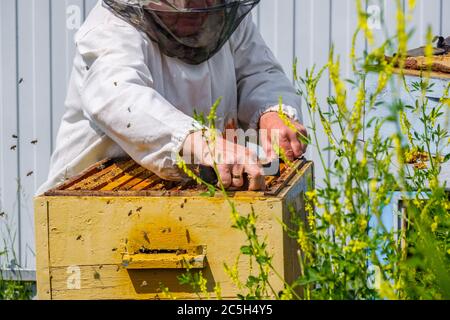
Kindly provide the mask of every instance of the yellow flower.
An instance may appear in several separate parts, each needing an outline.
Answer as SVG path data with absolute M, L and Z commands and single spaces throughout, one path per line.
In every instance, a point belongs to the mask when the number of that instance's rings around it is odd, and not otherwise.
M 436 232 L 437 228 L 438 228 L 438 224 L 435 222 L 431 224 L 431 228 L 432 232 Z
M 361 161 L 361 167 L 365 167 L 367 164 L 367 158 L 365 152 Z
M 359 226 L 362 232 L 364 232 L 367 228 L 367 223 L 368 223 L 367 219 L 363 218 L 361 220 L 360 218 L 359 225 Z
M 351 211 L 352 211 L 353 207 L 353 204 L 350 198 L 346 197 L 344 201 L 345 206 L 346 210 Z
M 397 300 L 397 296 L 394 289 L 389 282 L 385 281 L 382 280 L 380 286 L 379 291 L 381 296 L 390 300 Z
M 329 223 L 330 224 L 332 224 L 332 217 L 329 213 L 325 212 L 323 216 L 325 221 Z
M 354 253 L 366 249 L 368 246 L 369 245 L 365 242 L 358 240 L 351 240 L 348 245 L 348 246 L 344 248 L 344 251 L 351 251 Z
M 368 23 L 368 17 L 365 11 L 364 9 L 363 11 L 362 5 L 360 1 L 356 1 L 357 7 L 357 9 L 359 14 L 358 19 L 359 28 L 363 31 L 367 40 L 369 44 L 369 45 L 373 45 L 374 41 L 374 37 Z
M 444 208 L 447 210 L 450 210 L 450 201 L 446 201 L 444 204 Z
M 250 226 L 254 226 L 256 223 L 256 219 L 254 215 L 250 215 L 248 219 L 248 222 Z
M 313 191 L 309 191 L 305 192 L 305 194 L 308 200 L 312 200 L 316 199 L 317 195 L 317 190 L 311 190 Z
M 430 183 L 430 188 L 433 189 L 435 189 L 439 187 L 439 182 L 437 178 L 435 176 L 434 178 L 430 180 L 429 185 Z M 435 218 L 437 218 L 436 216 Z
M 203 294 L 208 294 L 207 284 L 207 280 L 203 277 L 201 270 L 199 273 L 199 279 L 198 283 L 200 290 Z
M 291 291 L 286 289 L 284 289 L 281 294 L 280 299 L 281 300 L 287 300 L 285 301 L 293 300 L 293 296 Z
M 370 183 L 370 189 L 372 193 L 376 193 L 377 191 L 378 185 L 377 180 L 373 179 L 372 179 Z
M 315 211 L 314 210 L 311 204 L 310 203 L 306 203 L 305 206 L 305 210 L 308 214 L 313 215 L 311 214 Z
M 198 185 L 202 185 L 203 183 L 202 179 L 199 178 L 193 171 L 188 168 L 186 163 L 178 154 L 177 157 L 177 165 L 179 169 L 183 171 L 186 175 L 195 181 Z
M 311 257 L 311 252 L 312 252 L 308 237 L 303 228 L 299 228 L 301 229 L 298 231 L 297 238 L 298 236 L 297 242 L 299 245 L 304 254 L 308 257 Z
M 215 294 L 217 299 L 221 300 L 222 298 L 222 292 L 221 288 L 220 283 L 217 283 L 214 288 L 214 292 Z
M 434 221 L 431 225 L 431 228 L 432 232 L 436 232 L 438 228 L 440 220 L 438 216 L 436 216 L 434 217 Z
M 308 214 L 307 218 L 309 226 L 310 226 L 310 228 L 314 229 L 315 227 L 315 218 L 313 214 Z

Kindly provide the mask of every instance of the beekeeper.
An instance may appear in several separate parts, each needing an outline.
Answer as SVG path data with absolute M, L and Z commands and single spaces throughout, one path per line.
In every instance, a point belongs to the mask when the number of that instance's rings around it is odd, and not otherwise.
M 301 125 L 300 100 L 295 90 L 258 32 L 249 13 L 260 0 L 103 0 L 98 3 L 75 36 L 77 49 L 66 101 L 66 109 L 58 134 L 55 152 L 52 156 L 48 181 L 38 190 L 39 194 L 75 175 L 90 165 L 107 157 L 131 156 L 135 161 L 164 179 L 177 181 L 185 177 L 177 165 L 177 158 L 173 154 L 189 153 L 202 164 L 211 165 L 212 156 L 201 147 L 205 139 L 204 126 L 194 119 L 194 114 L 208 114 L 213 104 L 222 96 L 217 112 L 216 127 L 222 129 L 235 127 L 274 130 L 280 131 L 280 145 L 290 160 L 302 155 L 307 147 L 298 140 L 298 134 L 305 135 L 307 130 Z M 243 185 L 243 177 L 248 175 L 250 181 L 249 190 L 264 189 L 264 180 L 261 176 L 261 162 L 243 162 L 243 155 L 252 153 L 242 145 L 228 145 L 225 150 L 232 161 L 219 165 L 219 173 L 226 187 L 239 187 Z M 283 99 L 282 110 L 297 129 L 296 133 L 278 115 L 280 95 Z M 274 156 L 269 134 L 262 143 L 268 155 Z M 226 145 L 219 136 L 216 143 Z

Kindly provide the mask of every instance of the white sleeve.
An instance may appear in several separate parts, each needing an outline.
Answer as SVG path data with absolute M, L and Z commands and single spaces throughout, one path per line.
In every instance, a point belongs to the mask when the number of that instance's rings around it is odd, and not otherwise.
M 239 102 L 238 104 L 239 120 L 248 124 L 252 128 L 257 128 L 261 115 L 267 111 L 279 111 L 279 98 L 282 97 L 283 103 L 282 109 L 286 115 L 295 120 L 302 121 L 300 106 L 301 100 L 292 84 L 283 71 L 281 66 L 265 43 L 263 39 L 249 15 L 244 20 L 230 40 L 232 49 L 234 53 L 235 69 L 237 78 Z
M 139 164 L 165 179 L 172 180 L 182 179 L 183 175 L 177 168 L 175 154 L 179 153 L 188 134 L 202 127 L 194 119 L 181 112 L 172 105 L 153 88 L 153 81 L 151 73 L 146 63 L 146 57 L 148 53 L 148 40 L 138 31 L 131 26 L 119 24 L 103 23 L 94 28 L 77 40 L 77 47 L 86 65 L 80 67 L 79 72 L 85 72 L 80 91 L 83 104 L 83 111 L 88 119 L 93 122 L 108 136 L 112 139 Z

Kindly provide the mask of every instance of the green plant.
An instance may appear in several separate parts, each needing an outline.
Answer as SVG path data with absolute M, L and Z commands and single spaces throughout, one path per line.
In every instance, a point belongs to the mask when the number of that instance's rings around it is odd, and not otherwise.
M 361 62 L 352 55 L 355 80 L 345 81 L 341 79 L 339 59 L 331 51 L 329 63 L 317 73 L 313 70 L 306 72 L 305 77 L 296 79 L 300 94 L 306 103 L 311 121 L 315 147 L 319 152 L 325 175 L 323 186 L 306 195 L 312 223 L 309 227 L 300 221 L 299 229 L 308 236 L 297 237 L 305 254 L 303 260 L 304 274 L 298 281 L 306 286 L 306 297 L 312 299 L 437 299 L 450 297 L 450 256 L 448 251 L 450 218 L 448 196 L 445 192 L 445 187 L 439 179 L 443 163 L 450 159 L 440 153 L 450 142 L 448 129 L 436 124 L 438 119 L 449 115 L 448 86 L 444 96 L 436 107 L 430 110 L 427 95 L 432 88 L 425 75 L 412 87 L 421 94 L 414 106 L 409 106 L 400 100 L 388 105 L 376 101 L 379 95 L 387 86 L 398 89 L 404 85 L 401 81 L 396 82 L 393 72 L 394 67 L 403 68 L 408 38 L 406 31 L 407 17 L 403 14 L 398 0 L 398 25 L 395 39 L 390 39 L 364 56 Z M 387 229 L 382 220 L 383 211 L 391 202 L 395 190 L 401 192 L 405 201 L 405 209 L 402 217 L 408 227 L 398 231 Z M 315 89 L 327 69 L 335 94 L 328 98 L 327 105 L 323 106 L 318 103 Z M 316 134 L 314 118 L 318 115 L 330 145 L 325 151 L 319 144 Z M 373 38 L 367 26 L 367 17 L 360 4 L 359 25 L 355 40 L 362 29 L 368 42 Z M 365 88 L 368 72 L 378 72 L 378 85 L 376 91 L 369 96 Z M 384 118 L 374 117 L 364 122 L 363 113 L 370 114 L 378 108 L 389 108 L 389 116 Z M 412 128 L 407 116 L 408 109 L 420 117 L 421 128 Z M 383 139 L 381 132 L 388 122 L 397 128 L 389 137 Z M 329 150 L 334 157 L 331 167 L 327 166 L 322 153 Z M 429 29 L 426 51 L 430 60 L 432 55 L 431 34 Z M 389 62 L 385 58 L 385 51 L 397 51 L 397 55 Z M 361 139 L 362 131 L 372 129 L 373 133 L 366 141 Z M 348 92 L 356 91 L 356 101 L 349 106 Z M 420 161 L 412 167 L 407 162 L 418 156 Z M 378 287 L 368 279 L 376 277 Z M 429 165 L 425 164 L 424 158 L 429 160 Z
M 229 205 L 231 213 L 232 227 L 244 233 L 248 242 L 240 248 L 240 252 L 233 266 L 224 265 L 225 270 L 241 293 L 238 294 L 238 298 L 250 300 L 261 299 L 269 297 L 276 297 L 278 294 L 271 285 L 269 279 L 269 271 L 276 271 L 271 264 L 272 258 L 268 251 L 266 241 L 258 236 L 256 227 L 257 213 L 252 209 L 250 213 L 246 214 L 239 213 L 235 205 L 229 196 L 220 178 L 217 163 L 213 162 L 213 168 L 219 180 L 219 187 L 217 188 L 207 183 L 195 174 L 181 158 L 178 158 L 178 165 L 185 173 L 199 184 L 205 185 L 209 191 L 202 195 L 208 197 L 214 196 L 216 192 L 221 192 L 225 200 Z M 210 298 L 206 289 L 207 281 L 200 272 L 192 272 L 188 269 L 186 273 L 179 277 L 180 284 L 186 285 L 190 285 L 200 298 L 203 297 Z M 217 134 L 215 130 L 216 110 L 221 100 L 220 97 L 212 108 L 206 120 L 204 115 L 196 115 L 196 119 L 205 126 L 211 129 L 206 137 L 206 131 L 204 131 L 204 136 L 208 142 L 207 146 L 211 155 Z M 243 255 L 247 258 L 250 264 L 250 274 L 247 275 L 245 283 L 241 283 L 238 267 L 238 263 Z M 220 298 L 220 284 L 217 284 L 215 291 L 216 296 Z
M 224 267 L 241 293 L 237 296 L 242 299 L 261 299 L 269 297 L 283 299 L 450 299 L 450 201 L 440 177 L 442 165 L 450 160 L 442 151 L 450 146 L 449 119 L 450 110 L 449 87 L 436 107 L 430 109 L 427 94 L 433 89 L 425 71 L 421 79 L 408 88 L 403 75 L 408 40 L 412 33 L 406 29 L 416 1 L 408 0 L 410 11 L 404 14 L 400 0 L 396 0 L 398 9 L 396 35 L 388 39 L 378 47 L 374 47 L 374 38 L 368 25 L 368 17 L 360 0 L 355 0 L 358 8 L 359 25 L 354 35 L 350 59 L 355 79 L 344 80 L 340 73 L 340 60 L 331 49 L 328 64 L 319 69 L 308 70 L 300 77 L 295 64 L 294 75 L 299 94 L 304 100 L 310 121 L 310 147 L 318 150 L 319 162 L 325 173 L 323 181 L 319 181 L 317 188 L 304 194 L 308 219 L 302 219 L 293 211 L 295 229 L 284 226 L 289 235 L 296 239 L 301 250 L 298 261 L 291 262 L 301 264 L 302 274 L 293 284 L 286 284 L 282 293 L 272 290 L 268 275 L 269 271 L 276 272 L 271 264 L 271 255 L 264 240 L 256 233 L 257 212 L 238 213 L 223 186 L 217 190 L 208 184 L 209 196 L 217 192 L 222 192 L 229 204 L 234 228 L 243 232 L 247 240 L 237 257 L 247 256 L 254 272 L 246 276 L 247 281 L 241 283 L 238 264 Z M 404 226 L 398 230 L 387 227 L 383 222 L 383 213 L 392 201 L 395 192 L 402 194 L 404 210 L 399 214 Z M 403 88 L 419 95 L 413 106 L 398 99 L 391 104 L 379 100 L 380 95 L 388 86 L 393 90 Z M 317 86 L 327 73 L 334 93 L 323 104 L 317 95 Z M 206 286 L 203 277 L 189 274 L 180 280 L 198 289 Z M 367 41 L 371 50 L 358 57 L 355 50 L 357 40 Z M 378 81 L 374 92 L 367 92 L 367 79 L 370 73 L 377 73 Z M 323 147 L 318 143 L 319 126 L 323 127 L 329 146 Z M 430 29 L 427 36 L 426 56 L 430 60 L 432 53 L 432 34 Z M 387 117 L 374 116 L 366 121 L 367 116 L 382 108 L 389 111 Z M 394 125 L 395 131 L 387 137 L 382 134 L 386 124 Z M 419 117 L 421 127 L 412 127 L 409 113 Z M 214 107 L 205 124 L 214 128 Z M 195 179 L 195 174 L 180 161 L 180 167 Z M 391 60 L 384 57 L 387 52 L 397 52 Z M 446 118 L 446 127 L 437 124 L 441 118 Z M 326 151 L 332 155 L 331 167 L 326 158 Z M 296 294 L 298 286 L 303 288 L 303 297 Z M 285 158 L 282 151 L 275 147 L 281 158 Z M 396 68 L 400 77 L 393 76 Z M 372 132 L 366 139 L 365 131 Z M 281 118 L 289 122 L 280 111 Z
M 0 300 L 29 300 L 33 298 L 34 292 L 34 283 L 27 281 L 22 281 L 20 278 L 21 275 L 19 271 L 21 267 L 16 264 L 17 258 L 14 250 L 11 249 L 14 237 L 11 234 L 10 230 L 6 225 L 6 228 L 8 239 L 4 238 L 3 241 L 3 246 L 0 250 L 0 260 L 9 262 L 9 266 L 4 265 L 0 264 Z M 9 277 L 5 275 L 4 271 L 5 267 L 6 267 L 12 271 L 18 271 L 14 272 L 19 276 L 19 279 L 15 279 L 13 280 Z

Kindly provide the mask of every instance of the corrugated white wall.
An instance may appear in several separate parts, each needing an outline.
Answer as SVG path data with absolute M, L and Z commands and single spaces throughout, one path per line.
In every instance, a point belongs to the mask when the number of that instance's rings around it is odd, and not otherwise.
M 16 263 L 26 270 L 33 270 L 35 266 L 32 197 L 38 186 L 45 181 L 55 137 L 64 108 L 64 101 L 74 53 L 73 35 L 97 0 L 0 0 L 0 215 L 0 241 L 4 238 L 11 243 L 17 255 Z M 327 63 L 329 50 L 334 43 L 335 51 L 342 56 L 343 69 L 347 76 L 351 76 L 348 60 L 352 36 L 357 22 L 355 0 L 262 0 L 260 5 L 254 12 L 254 19 L 266 41 L 282 64 L 287 74 L 291 79 L 294 58 L 298 57 L 300 75 L 315 65 L 319 67 Z M 450 19 L 444 18 L 450 11 L 450 0 L 418 0 L 418 6 L 413 22 L 417 29 L 410 46 L 417 46 L 423 43 L 427 26 L 431 25 L 435 33 L 450 35 Z M 366 0 L 366 7 L 383 21 L 391 32 L 395 25 L 395 0 Z M 328 80 L 323 80 L 317 91 L 323 100 L 331 91 Z M 378 43 L 385 38 L 384 30 L 377 29 L 378 21 L 374 19 L 373 24 Z M 365 49 L 366 44 L 362 42 L 357 44 L 359 53 Z M 317 154 L 310 151 L 310 158 L 317 161 Z M 3 264 L 10 262 L 3 258 Z

